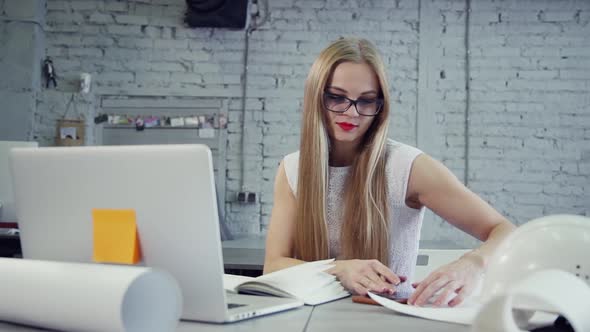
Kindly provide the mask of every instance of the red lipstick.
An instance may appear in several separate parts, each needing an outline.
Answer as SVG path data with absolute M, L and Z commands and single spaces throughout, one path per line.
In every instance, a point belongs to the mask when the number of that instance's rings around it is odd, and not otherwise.
M 345 131 L 350 131 L 359 126 L 351 123 L 345 122 L 341 122 L 336 124 Z

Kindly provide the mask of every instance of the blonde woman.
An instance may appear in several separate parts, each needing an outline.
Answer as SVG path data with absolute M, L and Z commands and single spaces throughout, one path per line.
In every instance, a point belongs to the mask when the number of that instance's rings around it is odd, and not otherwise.
M 367 39 L 341 38 L 324 49 L 311 67 L 305 86 L 300 151 L 286 156 L 280 164 L 275 181 L 274 203 L 267 237 L 264 274 L 304 262 L 336 257 L 335 265 L 329 272 L 335 275 L 347 289 L 356 294 L 365 294 L 369 291 L 409 297 L 409 304 L 422 305 L 426 303 L 457 305 L 473 290 L 498 242 L 515 227 L 491 207 L 461 184 L 447 168 L 416 148 L 388 139 L 390 96 L 383 63 L 374 46 Z M 440 268 L 419 283 L 410 284 L 417 256 L 419 237 L 425 206 L 458 228 L 483 241 L 482 245 L 454 262 Z M 445 302 L 453 292 L 457 294 L 450 302 Z

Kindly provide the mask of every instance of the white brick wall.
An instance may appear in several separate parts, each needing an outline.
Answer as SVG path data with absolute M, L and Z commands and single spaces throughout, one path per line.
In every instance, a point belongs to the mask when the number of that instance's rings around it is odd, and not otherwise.
M 427 22 L 421 22 L 417 1 L 303 0 L 270 0 L 271 19 L 251 36 L 245 138 L 246 189 L 260 193 L 260 202 L 248 207 L 232 202 L 240 188 L 241 91 L 244 32 L 207 29 L 186 29 L 181 22 L 185 1 L 48 0 L 47 29 L 47 54 L 53 57 L 61 80 L 60 92 L 45 92 L 36 117 L 37 133 L 42 144 L 51 144 L 60 101 L 66 100 L 74 85 L 73 78 L 83 71 L 93 73 L 95 80 L 92 95 L 81 100 L 79 111 L 91 119 L 101 94 L 122 94 L 222 96 L 229 102 L 227 198 L 226 208 L 231 230 L 237 233 L 264 233 L 272 205 L 272 188 L 277 165 L 281 157 L 298 148 L 303 84 L 311 63 L 324 46 L 341 35 L 356 35 L 374 40 L 383 55 L 392 87 L 391 137 L 416 145 L 418 101 L 427 97 L 431 109 L 419 108 L 432 117 L 432 134 L 421 136 L 427 139 L 426 151 L 442 161 L 462 180 L 465 169 L 465 65 L 464 56 L 465 0 L 433 0 L 422 3 L 431 9 Z M 590 24 L 590 1 L 507 1 L 473 0 L 470 21 L 471 69 L 470 150 L 469 186 L 512 220 L 521 223 L 543 214 L 566 212 L 590 215 Z M 476 243 L 435 217 L 424 224 L 423 239 L 449 238 L 466 247 Z M 419 94 L 419 68 L 426 69 L 431 80 L 427 96 Z M 430 52 L 430 62 L 422 67 L 418 62 L 420 49 Z M 418 26 L 431 30 L 422 35 Z
M 492 54 L 501 55 L 502 61 L 495 61 L 486 47 L 473 55 L 472 72 L 495 72 L 507 75 L 473 75 L 472 88 L 474 94 L 471 121 L 472 126 L 478 129 L 471 145 L 472 156 L 469 182 L 511 220 L 522 223 L 536 216 L 555 213 L 573 213 L 590 215 L 590 177 L 581 173 L 580 166 L 588 162 L 581 156 L 590 146 L 584 136 L 584 129 L 590 127 L 590 100 L 588 96 L 590 77 L 587 72 L 590 65 L 590 26 L 579 14 L 590 12 L 590 1 L 548 1 L 500 2 L 497 7 L 490 7 L 486 1 L 474 1 L 474 11 L 500 17 L 500 21 L 484 22 L 473 21 L 472 40 L 484 40 L 491 35 L 500 38 Z M 498 187 L 487 189 L 484 183 L 496 175 Z M 491 101 L 497 108 L 478 107 L 479 99 L 483 105 Z M 478 168 L 476 162 L 487 166 Z M 479 141 L 488 142 L 482 146 Z

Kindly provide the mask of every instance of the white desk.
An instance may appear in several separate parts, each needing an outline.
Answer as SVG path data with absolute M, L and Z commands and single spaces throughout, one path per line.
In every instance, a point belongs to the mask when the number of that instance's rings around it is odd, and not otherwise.
M 224 269 L 245 270 L 262 271 L 264 262 L 265 250 L 265 237 L 250 237 L 239 239 L 226 241 L 222 241 L 222 245 L 224 265 Z
M 449 331 L 458 332 L 469 331 L 469 326 L 432 321 L 427 320 L 404 315 L 398 314 L 384 307 L 373 305 L 360 304 L 352 302 L 351 297 L 315 307 L 308 325 L 306 331 L 310 332 L 345 331 L 357 332 L 376 331 L 396 331 L 403 332 L 407 331 L 418 332 L 433 332 L 431 331 L 444 332 Z
M 204 331 L 279 331 L 283 332 L 300 331 L 347 331 L 372 330 L 429 331 L 469 331 L 466 326 L 436 322 L 396 314 L 383 307 L 353 303 L 349 297 L 338 301 L 314 307 L 308 306 L 289 311 L 230 324 L 220 325 L 182 321 L 178 327 L 177 332 Z M 264 237 L 254 237 L 222 242 L 224 262 L 225 268 L 248 270 L 262 270 L 264 259 Z M 42 329 L 0 322 L 0 332 L 23 332 L 46 331 Z M 456 249 L 455 244 L 445 241 L 422 241 L 419 248 Z
M 265 237 L 248 237 L 234 240 L 224 241 L 222 243 L 223 256 L 225 269 L 244 270 L 257 271 L 261 272 L 263 268 L 265 252 Z M 419 246 L 422 249 L 460 249 L 456 244 L 450 241 L 440 240 L 442 241 L 420 241 Z M 417 261 L 417 265 L 426 265 L 429 259 L 419 254 Z
M 239 332 L 245 331 L 268 332 L 299 332 L 304 330 L 314 308 L 309 306 L 305 306 L 299 308 L 266 316 L 259 317 L 243 321 L 227 324 L 213 324 L 181 321 L 176 332 L 222 332 L 226 331 Z
M 314 307 L 307 306 L 293 310 L 229 324 L 212 324 L 181 321 L 176 331 L 183 332 L 202 331 L 206 332 L 227 331 L 238 332 L 247 331 L 274 332 L 289 332 L 303 331 L 310 332 L 345 331 L 398 331 L 429 332 L 433 331 L 444 332 L 469 332 L 469 326 L 431 321 L 398 314 L 380 306 L 352 303 L 351 297 Z M 45 330 L 4 323 L 0 322 L 0 332 L 36 332 Z

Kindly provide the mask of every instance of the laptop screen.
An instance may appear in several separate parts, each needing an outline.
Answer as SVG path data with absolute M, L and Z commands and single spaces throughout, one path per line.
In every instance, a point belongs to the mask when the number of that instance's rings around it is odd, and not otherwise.
M 12 150 L 12 155 L 18 216 L 20 225 L 23 258 L 81 262 L 93 262 L 93 232 L 92 209 L 132 209 L 135 213 L 143 264 L 169 271 L 178 281 L 183 291 L 185 313 L 198 309 L 205 314 L 216 307 L 226 307 L 222 280 L 223 268 L 219 224 L 211 152 L 206 145 L 147 145 L 141 146 L 66 147 Z

